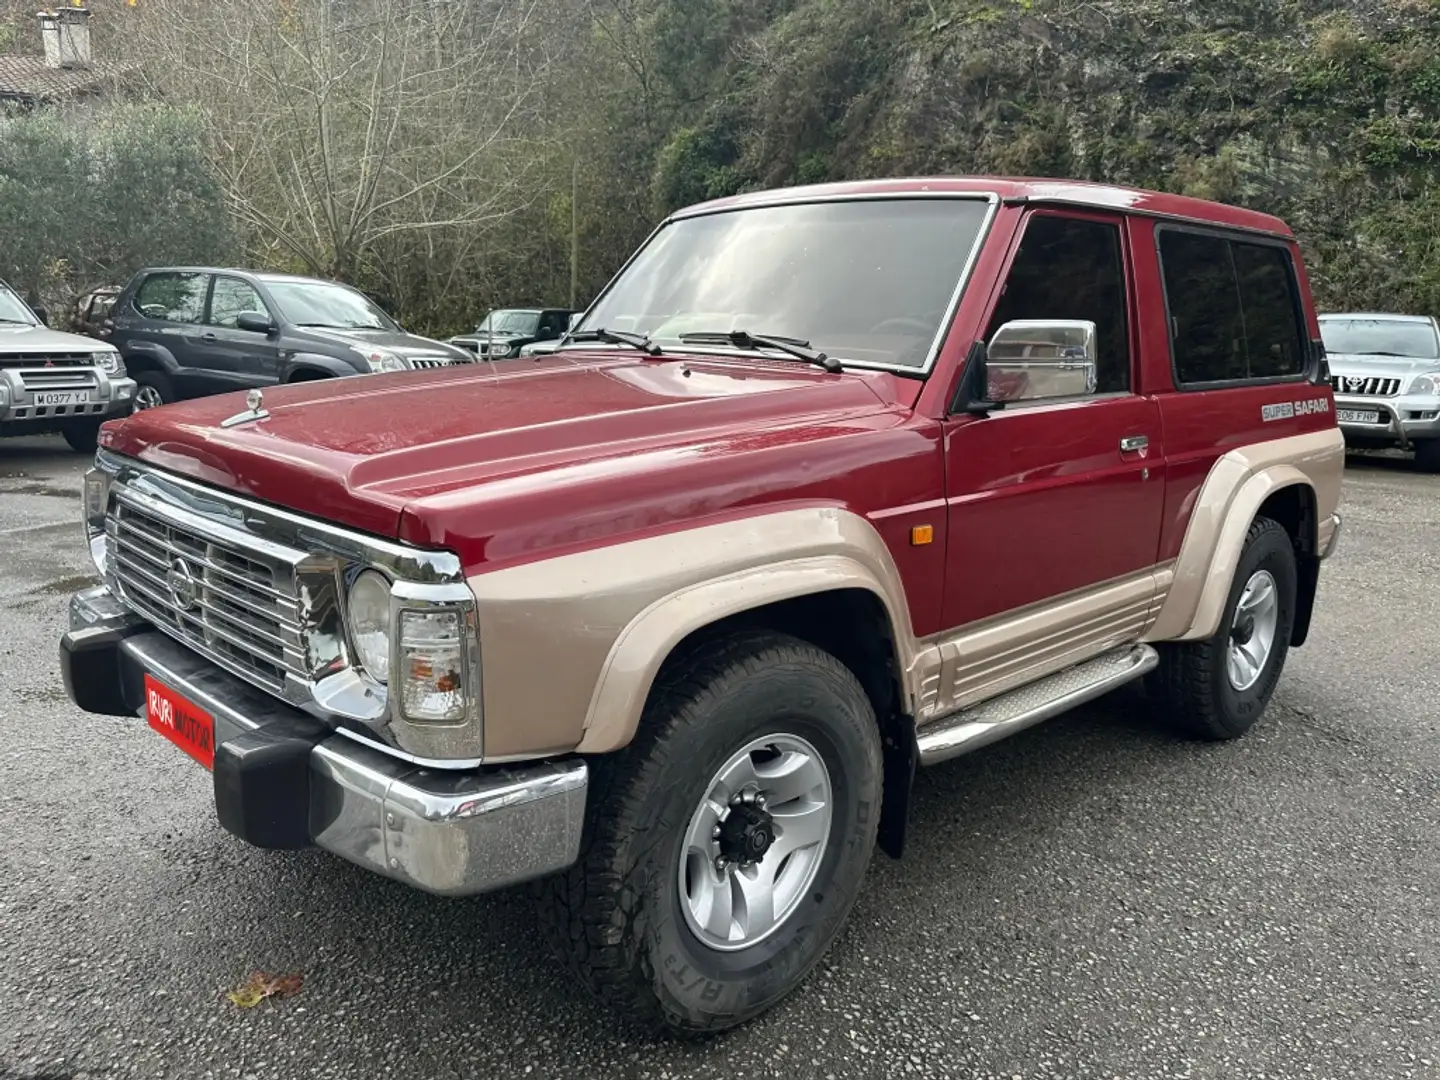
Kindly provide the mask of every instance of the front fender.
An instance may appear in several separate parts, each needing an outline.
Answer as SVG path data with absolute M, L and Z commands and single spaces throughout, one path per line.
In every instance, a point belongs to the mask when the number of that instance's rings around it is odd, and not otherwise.
M 322 354 L 312 353 L 295 353 L 286 359 L 282 366 L 280 382 L 289 382 L 298 371 L 320 372 L 333 377 L 343 377 L 366 373 L 352 363 Z
M 830 589 L 864 588 L 878 596 L 891 621 L 900 672 L 910 669 L 914 645 L 902 581 L 882 537 L 865 518 L 836 507 L 812 506 L 773 510 L 477 574 L 468 579 L 478 605 L 487 758 L 522 758 L 577 749 L 599 753 L 623 747 L 633 735 L 656 672 L 676 642 L 714 621 L 775 602 Z
M 142 340 L 128 343 L 122 354 L 122 359 L 128 367 L 132 367 L 142 371 L 148 361 L 170 376 L 177 373 L 180 365 L 170 350 L 156 342 Z

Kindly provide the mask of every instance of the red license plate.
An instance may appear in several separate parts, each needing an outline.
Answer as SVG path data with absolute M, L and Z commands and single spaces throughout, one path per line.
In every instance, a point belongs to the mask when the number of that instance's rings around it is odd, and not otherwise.
M 149 726 L 178 746 L 205 767 L 213 770 L 214 758 L 214 722 L 213 718 L 147 674 L 144 679 L 147 718 Z

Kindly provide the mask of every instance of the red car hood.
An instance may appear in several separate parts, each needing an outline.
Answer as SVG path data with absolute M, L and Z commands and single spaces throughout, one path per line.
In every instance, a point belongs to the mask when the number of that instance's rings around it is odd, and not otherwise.
M 599 354 L 577 360 L 574 353 L 541 359 L 297 384 L 264 390 L 265 418 L 224 427 L 221 422 L 245 411 L 244 394 L 232 393 L 178 403 L 104 425 L 101 446 L 191 478 L 264 501 L 386 537 L 397 537 L 401 511 L 420 499 L 502 477 L 719 437 L 738 430 L 749 432 L 912 404 L 920 384 L 884 373 L 854 372 L 836 376 L 795 364 L 628 358 Z

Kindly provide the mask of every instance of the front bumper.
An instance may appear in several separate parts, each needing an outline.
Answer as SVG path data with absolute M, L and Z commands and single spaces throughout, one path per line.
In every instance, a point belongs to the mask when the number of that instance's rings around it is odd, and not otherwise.
M 46 385 L 34 385 L 35 375 L 50 375 L 55 372 L 26 369 L 0 369 L 0 424 L 7 427 L 50 428 L 78 420 L 103 420 L 130 413 L 137 385 L 130 377 L 112 377 L 95 368 L 57 369 L 74 378 Z M 45 404 L 43 395 L 58 393 L 82 393 L 86 399 L 83 403 Z
M 218 820 L 246 842 L 269 848 L 321 847 L 367 869 L 435 894 L 457 896 L 489 891 L 561 871 L 577 859 L 587 794 L 588 768 L 580 759 L 564 759 L 517 767 L 446 771 L 416 766 L 355 741 L 224 672 L 128 612 L 103 586 L 72 597 L 69 630 L 60 643 L 61 668 L 68 694 L 85 711 L 116 716 L 145 716 L 144 676 L 149 675 L 215 718 L 214 791 Z
M 1385 399 L 1335 394 L 1337 415 L 1341 410 L 1374 413 L 1377 418 L 1374 423 L 1340 419 L 1339 426 L 1344 434 L 1373 440 L 1392 441 L 1404 449 L 1410 449 L 1413 442 L 1440 438 L 1440 405 L 1432 398 L 1401 398 Z

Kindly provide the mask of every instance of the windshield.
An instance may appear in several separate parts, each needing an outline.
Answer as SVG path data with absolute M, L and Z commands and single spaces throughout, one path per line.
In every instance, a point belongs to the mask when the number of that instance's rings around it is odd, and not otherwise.
M 541 313 L 533 311 L 503 310 L 490 313 L 477 327 L 477 332 L 486 332 L 510 334 L 521 336 L 533 336 L 538 330 Z
M 1322 338 L 1328 354 L 1360 354 L 1390 355 L 1422 359 L 1440 359 L 1440 342 L 1432 325 L 1428 322 L 1372 319 L 1322 319 L 1320 323 Z
M 330 283 L 268 280 L 265 284 L 286 321 L 296 325 L 352 329 L 372 329 L 395 330 L 396 326 L 379 308 L 359 293 L 345 286 Z
M 844 361 L 918 368 L 924 367 L 987 215 L 988 205 L 981 199 L 903 198 L 841 201 L 737 210 L 677 220 L 658 233 L 575 328 L 578 333 L 599 328 L 647 335 L 658 344 L 679 345 L 682 335 L 743 330 L 755 335 L 794 339 Z
M 36 325 L 36 320 L 30 310 L 8 286 L 0 283 L 0 322 L 18 322 L 27 325 Z

